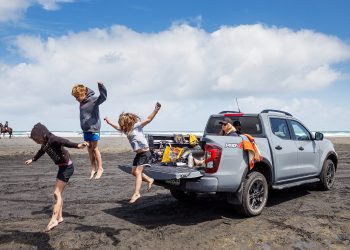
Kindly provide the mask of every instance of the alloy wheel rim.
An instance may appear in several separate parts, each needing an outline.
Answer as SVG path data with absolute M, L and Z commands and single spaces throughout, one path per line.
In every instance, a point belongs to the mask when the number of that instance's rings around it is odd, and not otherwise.
M 326 177 L 326 182 L 328 187 L 329 187 L 333 184 L 334 180 L 334 175 L 335 177 L 334 170 L 334 164 L 332 163 L 331 162 L 328 166 Z
M 261 208 L 264 201 L 265 191 L 264 185 L 262 181 L 260 180 L 255 180 L 251 185 L 249 191 L 249 205 L 252 210 L 258 210 Z

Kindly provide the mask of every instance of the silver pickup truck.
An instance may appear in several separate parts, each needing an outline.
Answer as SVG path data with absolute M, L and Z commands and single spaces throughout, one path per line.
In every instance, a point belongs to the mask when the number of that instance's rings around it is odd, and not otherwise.
M 302 123 L 287 112 L 276 110 L 264 110 L 258 114 L 246 114 L 227 110 L 209 117 L 201 142 L 201 150 L 197 150 L 193 155 L 203 156 L 205 160 L 205 166 L 198 168 L 183 166 L 164 166 L 158 162 L 145 167 L 145 173 L 155 179 L 155 183 L 168 189 L 175 198 L 182 201 L 190 201 L 196 198 L 198 193 L 213 193 L 225 195 L 229 203 L 234 205 L 240 213 L 246 216 L 255 216 L 261 213 L 267 202 L 269 189 L 283 189 L 308 183 L 317 182 L 322 190 L 328 190 L 333 187 L 338 160 L 333 144 L 328 140 L 323 138 L 323 134 L 319 132 L 311 133 Z M 238 146 L 242 141 L 242 137 L 226 136 L 218 135 L 222 125 L 218 123 L 227 117 L 234 121 L 240 121 L 242 129 L 241 133 L 253 136 L 262 156 L 262 161 L 255 162 L 253 169 L 249 167 L 248 153 Z M 154 141 L 162 141 L 165 136 L 149 135 L 152 140 L 152 148 L 159 145 Z M 130 173 L 131 165 L 118 166 L 123 170 Z

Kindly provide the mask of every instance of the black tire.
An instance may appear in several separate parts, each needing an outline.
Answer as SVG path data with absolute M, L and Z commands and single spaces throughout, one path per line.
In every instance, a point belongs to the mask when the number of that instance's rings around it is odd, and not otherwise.
M 171 188 L 170 193 L 171 193 L 173 197 L 182 202 L 191 202 L 195 200 L 198 194 L 194 192 L 190 192 L 178 190 L 172 189 Z
M 248 174 L 243 184 L 242 200 L 242 204 L 236 207 L 240 213 L 244 216 L 249 217 L 256 216 L 260 214 L 265 206 L 268 198 L 268 191 L 269 193 L 268 185 L 266 179 L 263 174 L 257 172 L 253 172 Z
M 329 159 L 328 159 L 324 162 L 323 166 L 322 171 L 320 175 L 320 189 L 325 191 L 329 190 L 333 187 L 335 180 L 335 174 L 336 170 L 335 165 L 333 161 Z

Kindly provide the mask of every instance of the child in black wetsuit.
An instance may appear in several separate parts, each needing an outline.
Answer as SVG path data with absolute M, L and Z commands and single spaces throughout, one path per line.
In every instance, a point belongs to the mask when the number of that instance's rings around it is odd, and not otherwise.
M 46 152 L 54 162 L 59 167 L 56 182 L 55 188 L 54 195 L 56 202 L 54 206 L 52 218 L 47 226 L 45 231 L 49 231 L 55 227 L 61 222 L 63 221 L 62 212 L 63 201 L 62 198 L 62 193 L 69 179 L 72 175 L 74 171 L 74 167 L 72 161 L 68 152 L 64 147 L 75 148 L 83 149 L 88 144 L 85 142 L 80 144 L 71 142 L 69 140 L 53 135 L 45 126 L 38 122 L 32 129 L 30 138 L 31 138 L 37 143 L 42 145 L 40 149 L 37 153 L 33 158 L 26 161 L 25 164 L 28 165 L 37 160 Z

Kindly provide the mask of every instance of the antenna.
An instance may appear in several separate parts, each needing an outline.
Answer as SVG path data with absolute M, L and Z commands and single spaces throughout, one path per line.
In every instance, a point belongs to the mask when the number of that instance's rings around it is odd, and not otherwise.
M 239 113 L 241 113 L 239 106 L 237 96 L 236 98 L 236 102 Z

